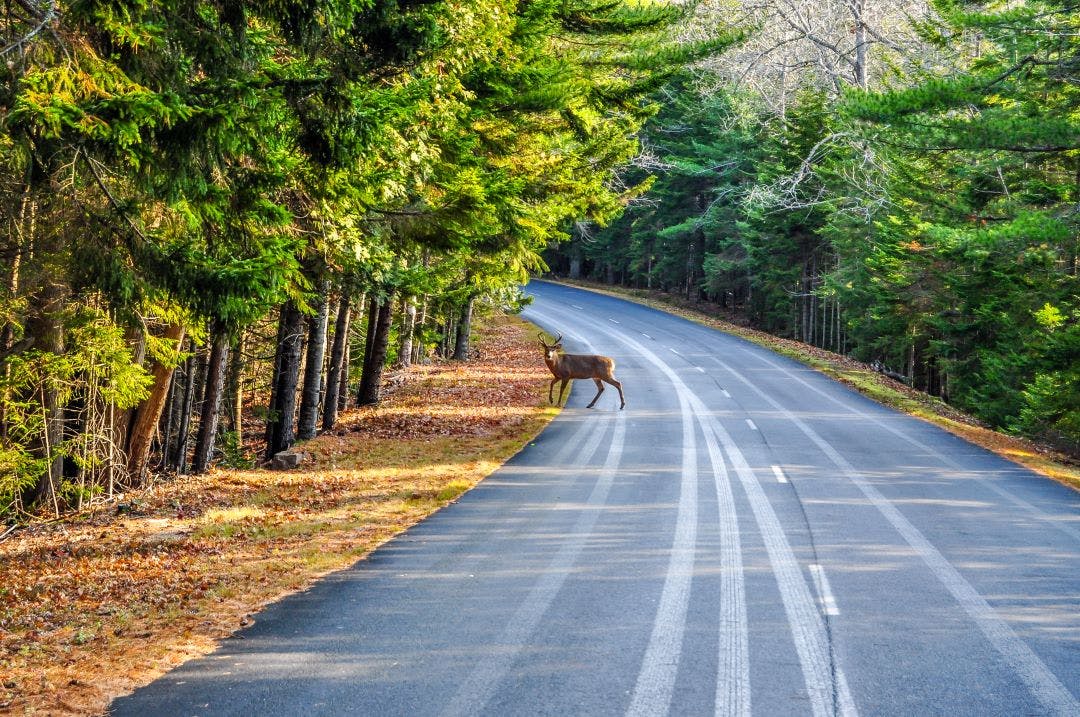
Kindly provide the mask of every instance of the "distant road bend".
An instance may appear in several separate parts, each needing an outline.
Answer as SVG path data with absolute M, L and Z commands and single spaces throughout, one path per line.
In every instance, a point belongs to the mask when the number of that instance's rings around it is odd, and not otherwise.
M 112 705 L 114 715 L 252 715 L 256 714 L 475 715 L 1080 715 L 1080 495 L 931 426 L 875 404 L 812 370 L 738 339 L 626 301 L 548 283 L 532 282 L 526 318 L 564 339 L 566 351 L 611 355 L 627 401 L 621 412 L 615 390 L 606 391 L 592 410 L 583 407 L 595 392 L 590 381 L 578 381 L 562 414 L 527 448 L 461 500 L 376 551 L 368 559 L 268 608 L 237 638 Z

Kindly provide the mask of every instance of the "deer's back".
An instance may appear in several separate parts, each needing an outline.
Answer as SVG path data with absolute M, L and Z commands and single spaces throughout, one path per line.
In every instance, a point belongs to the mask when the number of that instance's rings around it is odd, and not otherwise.
M 598 375 L 603 376 L 610 376 L 614 368 L 614 361 L 608 357 L 596 355 L 564 354 L 560 357 L 559 367 L 560 372 L 570 378 L 590 378 Z

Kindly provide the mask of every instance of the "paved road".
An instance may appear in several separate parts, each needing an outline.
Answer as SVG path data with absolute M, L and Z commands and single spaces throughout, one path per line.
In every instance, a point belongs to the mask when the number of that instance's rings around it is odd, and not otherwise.
M 1080 715 L 1080 495 L 915 419 L 885 409 L 812 371 L 738 339 L 630 303 L 536 281 L 527 318 L 564 336 L 567 350 L 612 355 L 626 392 L 626 411 L 610 388 L 591 411 L 583 408 L 594 393 L 591 382 L 578 382 L 562 415 L 531 445 L 460 501 L 378 550 L 367 560 L 265 610 L 241 636 L 113 705 L 115 714 L 598 715 Z

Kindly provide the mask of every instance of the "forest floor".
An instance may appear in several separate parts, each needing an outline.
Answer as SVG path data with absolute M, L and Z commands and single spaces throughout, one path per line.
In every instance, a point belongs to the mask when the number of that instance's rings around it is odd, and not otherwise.
M 716 304 L 690 301 L 679 295 L 653 290 L 621 288 L 593 282 L 560 280 L 566 284 L 635 301 L 741 337 L 808 365 L 852 387 L 878 402 L 935 424 L 975 444 L 1080 491 L 1080 461 L 1050 446 L 992 429 L 974 418 L 939 399 L 917 390 L 872 369 L 869 365 L 839 354 L 749 328 L 739 316 Z
M 152 487 L 125 495 L 122 502 L 62 520 L 25 525 L 0 541 L 0 714 L 101 714 L 113 697 L 127 693 L 189 658 L 212 651 L 217 642 L 249 623 L 251 613 L 329 573 L 349 566 L 387 540 L 459 497 L 518 451 L 558 413 L 542 396 L 548 375 L 531 328 L 518 318 L 496 317 L 478 322 L 475 345 L 478 355 L 467 363 L 437 361 L 390 374 L 380 406 L 345 412 L 334 430 L 298 447 L 311 457 L 292 471 L 216 469 L 203 476 L 161 480 Z

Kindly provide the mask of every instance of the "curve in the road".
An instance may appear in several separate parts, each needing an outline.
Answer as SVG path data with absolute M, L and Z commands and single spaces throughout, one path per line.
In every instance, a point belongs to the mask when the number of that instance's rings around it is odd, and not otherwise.
M 611 354 L 626 388 L 625 412 L 610 394 L 586 411 L 591 392 L 572 391 L 565 409 L 531 445 L 458 502 L 380 548 L 366 560 L 266 609 L 239 637 L 113 705 L 117 715 L 172 714 L 559 714 L 955 715 L 1078 714 L 1080 607 L 1080 502 L 1075 494 L 926 424 L 875 404 L 816 372 L 734 337 L 640 306 L 552 284 L 534 284 L 526 317 L 566 337 L 567 350 Z

